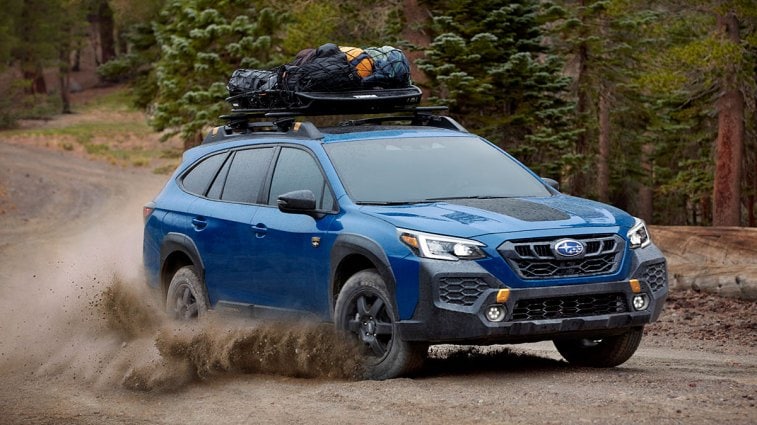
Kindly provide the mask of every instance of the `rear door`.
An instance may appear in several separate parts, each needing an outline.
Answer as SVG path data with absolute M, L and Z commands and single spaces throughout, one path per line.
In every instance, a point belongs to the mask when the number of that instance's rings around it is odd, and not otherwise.
M 254 267 L 257 237 L 251 225 L 258 210 L 264 181 L 269 172 L 274 152 L 273 146 L 239 150 L 230 154 L 205 196 L 197 200 L 192 208 L 194 214 L 194 239 L 205 265 L 205 280 L 211 305 L 215 305 L 218 300 L 255 304 L 264 302 L 257 288 L 258 278 L 253 271 Z

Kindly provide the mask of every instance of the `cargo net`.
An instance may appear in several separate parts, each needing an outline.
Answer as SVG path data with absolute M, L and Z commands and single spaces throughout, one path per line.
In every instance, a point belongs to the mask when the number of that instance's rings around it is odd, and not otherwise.
M 390 46 L 361 48 L 349 47 L 342 47 L 329 43 L 315 49 L 311 48 L 300 51 L 292 62 L 271 70 L 237 69 L 232 75 L 227 85 L 230 97 L 226 100 L 233 105 L 234 109 L 289 109 L 301 107 L 301 99 L 294 93 L 301 92 L 339 92 L 361 90 L 388 89 L 405 88 L 410 86 L 410 67 L 406 56 L 401 50 Z

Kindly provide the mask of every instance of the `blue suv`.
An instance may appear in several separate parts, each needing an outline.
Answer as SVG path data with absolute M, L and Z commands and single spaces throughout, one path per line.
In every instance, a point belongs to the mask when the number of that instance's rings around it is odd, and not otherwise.
M 149 285 L 158 290 L 170 315 L 183 319 L 202 317 L 210 310 L 230 309 L 256 317 L 281 315 L 316 321 L 330 321 L 363 345 L 366 377 L 381 380 L 406 374 L 420 365 L 431 343 L 492 344 L 552 340 L 563 357 L 573 364 L 608 368 L 625 362 L 638 348 L 645 325 L 659 318 L 667 293 L 666 260 L 651 241 L 644 222 L 614 207 L 558 193 L 556 182 L 539 177 L 500 148 L 468 132 L 451 118 L 417 110 L 410 116 L 357 120 L 326 128 L 284 117 L 272 122 L 242 122 L 213 129 L 202 145 L 186 152 L 183 161 L 157 197 L 145 206 L 144 261 Z

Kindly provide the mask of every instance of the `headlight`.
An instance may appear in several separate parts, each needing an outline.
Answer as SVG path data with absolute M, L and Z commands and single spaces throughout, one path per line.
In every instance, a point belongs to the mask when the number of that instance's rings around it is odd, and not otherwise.
M 399 239 L 412 249 L 415 254 L 421 257 L 446 260 L 474 260 L 484 258 L 487 256 L 481 249 L 485 245 L 477 241 L 424 233 L 402 229 L 398 229 Z
M 651 240 L 644 221 L 635 217 L 635 225 L 631 228 L 627 234 L 630 243 L 630 247 L 634 249 L 637 248 L 643 248 L 647 246 L 651 243 Z

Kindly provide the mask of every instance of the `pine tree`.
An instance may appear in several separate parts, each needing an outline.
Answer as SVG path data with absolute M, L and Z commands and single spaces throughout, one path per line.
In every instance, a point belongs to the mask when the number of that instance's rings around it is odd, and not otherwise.
M 161 50 L 161 56 L 155 67 L 158 90 L 151 124 L 158 130 L 168 130 L 167 135 L 180 133 L 187 147 L 197 144 L 202 138 L 201 130 L 229 108 L 223 99 L 227 96 L 226 82 L 235 68 L 250 68 L 265 69 L 282 62 L 273 46 L 278 44 L 277 39 L 284 15 L 267 8 L 259 10 L 242 0 L 171 0 L 161 13 L 163 23 L 156 26 L 156 38 Z
M 660 24 L 660 32 L 666 36 L 667 43 L 659 46 L 655 55 L 650 57 L 649 70 L 642 85 L 656 90 L 653 96 L 677 102 L 677 110 L 704 117 L 700 122 L 709 124 L 700 131 L 685 132 L 678 138 L 689 152 L 696 152 L 697 158 L 688 155 L 674 159 L 679 162 L 666 186 L 697 191 L 688 195 L 687 211 L 698 219 L 688 219 L 689 222 L 706 223 L 717 225 L 738 226 L 742 221 L 741 204 L 748 199 L 742 196 L 742 187 L 751 184 L 750 180 L 745 179 L 744 166 L 754 156 L 755 136 L 753 119 L 757 106 L 754 95 L 757 91 L 756 70 L 757 64 L 756 50 L 757 11 L 752 0 L 723 0 L 718 2 L 669 0 L 659 7 L 664 19 Z M 705 180 L 710 183 L 709 194 L 702 194 L 701 185 L 694 183 Z M 707 179 L 698 174 L 702 170 L 709 170 Z M 715 158 L 708 164 L 702 164 L 702 158 Z M 702 152 L 702 145 L 709 147 Z
M 431 79 L 432 100 L 449 105 L 451 114 L 476 131 L 514 154 L 539 172 L 559 179 L 566 164 L 575 159 L 570 153 L 577 133 L 571 126 L 573 105 L 565 99 L 570 79 L 562 74 L 563 62 L 552 53 L 542 37 L 544 22 L 537 1 L 526 0 L 514 1 L 490 0 L 481 1 L 463 0 L 449 0 L 434 3 L 433 29 L 436 35 L 424 59 L 418 61 L 418 65 Z
M 647 34 L 647 28 L 657 15 L 636 2 L 625 0 L 560 0 L 543 5 L 557 19 L 551 30 L 556 47 L 564 54 L 569 65 L 565 71 L 575 76 L 572 95 L 576 100 L 577 124 L 583 131 L 577 139 L 575 155 L 580 159 L 570 173 L 566 189 L 573 193 L 593 197 L 643 211 L 647 219 L 651 218 L 651 207 L 638 205 L 642 202 L 634 196 L 636 192 L 648 192 L 648 177 L 641 170 L 651 170 L 651 164 L 642 162 L 643 158 L 651 159 L 653 146 L 641 146 L 641 131 L 650 117 L 645 113 L 643 101 L 634 83 L 635 76 L 640 72 L 643 53 L 657 40 Z M 642 196 L 647 204 L 651 200 L 651 196 Z

